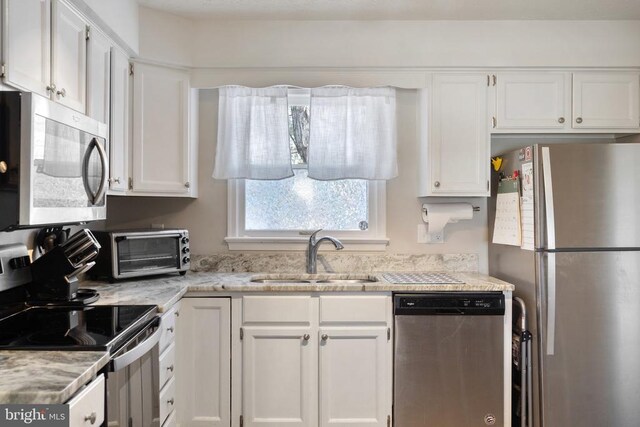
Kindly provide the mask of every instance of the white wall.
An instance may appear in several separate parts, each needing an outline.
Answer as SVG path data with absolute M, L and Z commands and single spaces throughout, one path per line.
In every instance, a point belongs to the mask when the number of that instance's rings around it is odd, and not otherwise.
M 200 92 L 199 143 L 199 198 L 195 200 L 152 198 L 133 198 L 109 197 L 107 227 L 148 227 L 153 223 L 162 223 L 167 227 L 187 227 L 191 233 L 191 248 L 193 253 L 205 254 L 228 251 L 223 239 L 226 235 L 227 195 L 226 181 L 213 180 L 211 176 L 215 151 L 218 99 L 216 90 L 204 90 Z M 479 253 L 481 268 L 486 271 L 487 251 L 486 199 L 463 199 L 481 207 L 481 212 L 477 213 L 472 220 L 449 225 L 446 229 L 446 243 L 439 245 L 417 244 L 417 225 L 421 223 L 421 205 L 426 199 L 417 199 L 418 164 L 416 160 L 418 151 L 417 142 L 417 90 L 399 90 L 397 98 L 399 141 L 399 176 L 387 183 L 387 234 L 391 241 L 387 251 L 395 253 Z
M 154 62 L 160 62 L 175 65 L 181 65 L 188 66 L 192 65 L 193 39 L 193 22 L 186 18 L 144 7 L 139 7 L 140 38 L 140 58 Z

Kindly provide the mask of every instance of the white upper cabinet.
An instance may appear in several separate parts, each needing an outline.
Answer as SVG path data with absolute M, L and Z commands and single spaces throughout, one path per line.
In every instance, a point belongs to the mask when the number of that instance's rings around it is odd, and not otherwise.
M 640 78 L 640 73 L 636 72 L 582 72 L 573 74 L 573 129 L 593 129 L 597 128 L 604 129 L 616 128 L 620 129 L 635 128 L 640 128 L 640 92 L 639 88 Z
M 86 90 L 87 42 L 88 24 L 86 20 L 66 4 L 58 0 L 54 0 L 53 6 L 52 23 L 52 79 L 55 85 L 54 99 L 59 102 L 81 112 L 86 112 Z
M 14 86 L 20 89 L 36 93 L 49 98 L 49 92 L 47 88 L 51 84 L 50 47 L 51 33 L 50 0 L 4 0 L 3 7 L 2 62 L 4 68 L 3 79 L 4 83 Z
M 89 37 L 87 51 L 88 58 L 87 65 L 87 115 L 108 125 L 110 121 L 110 102 L 111 98 L 110 89 L 111 61 L 111 42 L 102 32 L 92 27 Z
M 496 85 L 496 115 L 495 126 L 497 130 L 505 129 L 518 131 L 523 129 L 532 130 L 544 129 L 548 132 L 564 129 L 569 126 L 571 97 L 570 93 L 570 73 L 556 72 L 506 72 L 497 74 Z
M 190 111 L 191 107 L 189 74 L 187 70 L 136 63 L 134 67 L 133 90 L 133 156 L 132 160 L 133 184 L 132 193 L 148 193 L 171 196 L 191 196 L 193 188 L 192 175 L 193 162 L 191 158 L 196 142 L 191 140 Z
M 419 187 L 419 196 L 489 196 L 489 151 L 490 137 L 488 124 L 490 117 L 488 113 L 489 95 L 489 75 L 482 73 L 445 73 L 433 75 L 431 90 L 422 93 L 420 113 L 421 134 L 420 138 L 421 162 L 421 173 Z
M 111 66 L 111 103 L 110 126 L 110 163 L 109 194 L 121 194 L 126 192 L 128 188 L 129 171 L 130 131 L 130 83 L 131 79 L 129 58 L 127 54 L 115 46 L 112 51 Z

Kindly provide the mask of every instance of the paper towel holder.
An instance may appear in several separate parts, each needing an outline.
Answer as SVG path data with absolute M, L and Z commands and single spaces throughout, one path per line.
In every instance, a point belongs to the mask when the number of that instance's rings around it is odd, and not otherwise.
M 480 206 L 474 206 L 468 203 L 449 203 L 431 205 L 431 208 L 434 208 L 446 205 L 453 207 L 453 212 L 446 212 L 444 216 L 440 213 L 436 213 L 434 219 L 429 220 L 428 203 L 422 204 L 422 218 L 425 223 L 422 227 L 418 226 L 418 243 L 444 243 L 444 228 L 449 223 L 454 223 L 463 220 L 471 219 L 474 212 L 480 212 Z M 462 213 L 456 211 L 464 204 Z

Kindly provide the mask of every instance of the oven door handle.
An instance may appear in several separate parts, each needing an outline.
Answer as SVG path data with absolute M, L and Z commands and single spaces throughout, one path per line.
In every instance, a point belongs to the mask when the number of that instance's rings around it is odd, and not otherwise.
M 158 328 L 147 338 L 129 351 L 112 359 L 112 366 L 114 372 L 126 367 L 143 356 L 153 348 L 159 341 L 162 333 L 161 322 L 160 318 L 157 318 Z M 155 324 L 156 320 L 153 321 Z

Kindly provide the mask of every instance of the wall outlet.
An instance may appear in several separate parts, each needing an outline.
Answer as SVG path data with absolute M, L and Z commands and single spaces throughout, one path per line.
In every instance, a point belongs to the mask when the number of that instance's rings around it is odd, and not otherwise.
M 434 233 L 428 234 L 428 224 L 418 224 L 417 233 L 417 243 L 444 243 L 444 239 L 443 232 L 438 233 Z

